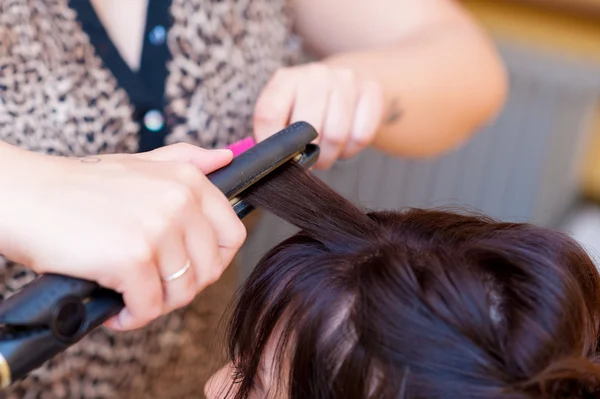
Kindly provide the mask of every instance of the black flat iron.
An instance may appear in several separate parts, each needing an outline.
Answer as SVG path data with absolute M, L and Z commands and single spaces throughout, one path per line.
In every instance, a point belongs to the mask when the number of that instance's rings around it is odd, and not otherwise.
M 124 305 L 121 295 L 90 281 L 54 274 L 46 274 L 40 276 L 0 304 L 0 389 L 5 389 L 15 382 L 22 379 L 45 362 L 73 345 L 120 311 Z M 312 166 L 318 158 L 319 150 L 317 145 L 311 144 L 317 137 L 317 133 L 308 123 L 298 122 L 288 127 L 237 156 L 229 165 L 206 176 L 227 196 L 239 219 L 244 218 L 255 209 L 244 201 L 244 191 L 254 184 L 259 184 L 269 178 L 269 174 L 288 162 L 295 162 L 305 168 Z

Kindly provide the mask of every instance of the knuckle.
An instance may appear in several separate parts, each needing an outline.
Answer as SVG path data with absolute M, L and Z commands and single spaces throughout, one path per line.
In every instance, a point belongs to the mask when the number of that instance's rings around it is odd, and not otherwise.
M 198 290 L 200 291 L 213 284 L 219 280 L 222 274 L 222 272 L 221 268 L 216 266 L 212 268 L 211 269 L 211 270 L 205 273 L 203 277 L 204 278 L 199 279 L 198 284 Z
M 347 140 L 348 134 L 346 133 L 341 133 L 335 132 L 337 133 L 330 133 L 324 136 L 324 140 L 326 141 L 333 146 L 338 147 L 344 145 Z
M 361 148 L 368 146 L 370 144 L 372 135 L 370 132 L 359 132 L 361 133 L 351 139 L 354 143 L 354 144 Z
M 208 276 L 207 285 L 211 285 L 215 283 L 221 278 L 223 270 L 222 272 L 221 268 L 215 268 L 213 272 Z
M 352 69 L 348 68 L 341 68 L 335 71 L 338 77 L 342 82 L 347 83 L 352 82 L 356 80 L 356 74 Z
M 172 144 L 171 147 L 178 149 L 185 150 L 191 149 L 196 147 L 189 143 L 181 142 L 177 142 L 179 143 Z
M 247 231 L 244 224 L 240 221 L 238 219 L 236 228 L 231 232 L 232 240 L 234 247 L 238 248 L 242 246 L 245 241 L 247 237 Z
M 192 190 L 188 186 L 177 184 L 175 184 L 164 190 L 165 201 L 169 208 L 175 213 L 179 212 L 184 209 L 189 205 L 194 202 L 194 196 Z
M 152 247 L 149 243 L 143 242 L 136 245 L 131 245 L 131 259 L 130 263 L 132 268 L 136 271 L 144 271 L 153 261 L 154 256 L 154 252 Z
M 307 65 L 307 70 L 309 74 L 313 76 L 317 76 L 321 77 L 326 76 L 329 74 L 329 67 L 328 67 L 322 63 L 316 62 Z
M 284 115 L 287 113 L 287 109 L 285 105 L 277 101 L 274 98 L 266 97 L 259 101 L 256 105 L 253 117 L 253 122 L 256 124 L 264 124 L 276 122 L 280 120 L 282 115 Z
M 168 229 L 172 222 L 170 218 L 166 214 L 157 212 L 149 215 L 141 222 L 145 230 L 145 236 L 152 242 L 156 242 L 156 239 L 160 238 Z
M 180 180 L 184 182 L 198 182 L 201 172 L 193 164 L 189 163 L 182 163 L 177 165 L 175 172 L 175 177 Z

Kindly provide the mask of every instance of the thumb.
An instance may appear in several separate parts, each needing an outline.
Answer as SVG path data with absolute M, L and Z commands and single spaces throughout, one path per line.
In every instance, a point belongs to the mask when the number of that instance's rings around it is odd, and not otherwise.
M 210 150 L 184 143 L 178 143 L 147 152 L 136 155 L 142 159 L 158 162 L 190 162 L 200 169 L 202 173 L 207 174 L 223 167 L 230 163 L 233 158 L 233 152 L 228 149 L 218 149 Z
M 276 73 L 267 84 L 262 91 L 257 100 L 254 111 L 253 120 L 254 136 L 259 143 L 284 128 L 289 124 L 292 111 L 294 106 L 298 79 L 296 70 L 286 70 Z

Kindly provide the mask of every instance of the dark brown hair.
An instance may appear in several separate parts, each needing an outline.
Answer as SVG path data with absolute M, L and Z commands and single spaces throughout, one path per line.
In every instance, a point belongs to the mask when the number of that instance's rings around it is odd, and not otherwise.
M 590 258 L 573 240 L 557 232 L 525 224 L 500 223 L 483 216 L 466 215 L 436 210 L 411 209 L 400 212 L 379 212 L 365 213 L 309 174 L 294 166 L 282 169 L 271 182 L 255 186 L 248 201 L 298 226 L 302 231 L 273 248 L 259 263 L 242 287 L 233 306 L 228 331 L 229 354 L 238 374 L 234 389 L 237 399 L 246 399 L 253 386 L 264 348 L 276 329 L 280 328 L 278 359 L 289 363 L 288 387 L 284 396 L 294 399 L 471 399 L 600 398 L 600 365 L 596 358 L 599 327 L 600 278 Z

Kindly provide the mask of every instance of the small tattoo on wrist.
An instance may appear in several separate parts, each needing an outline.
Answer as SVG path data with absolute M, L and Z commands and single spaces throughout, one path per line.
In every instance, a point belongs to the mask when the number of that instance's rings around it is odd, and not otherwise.
M 389 125 L 393 124 L 400 120 L 404 115 L 404 111 L 400 105 L 400 101 L 397 99 L 393 99 L 389 107 L 387 115 L 385 119 L 385 123 Z
M 87 157 L 80 158 L 80 162 L 85 163 L 97 163 L 101 161 L 101 157 L 89 156 Z

